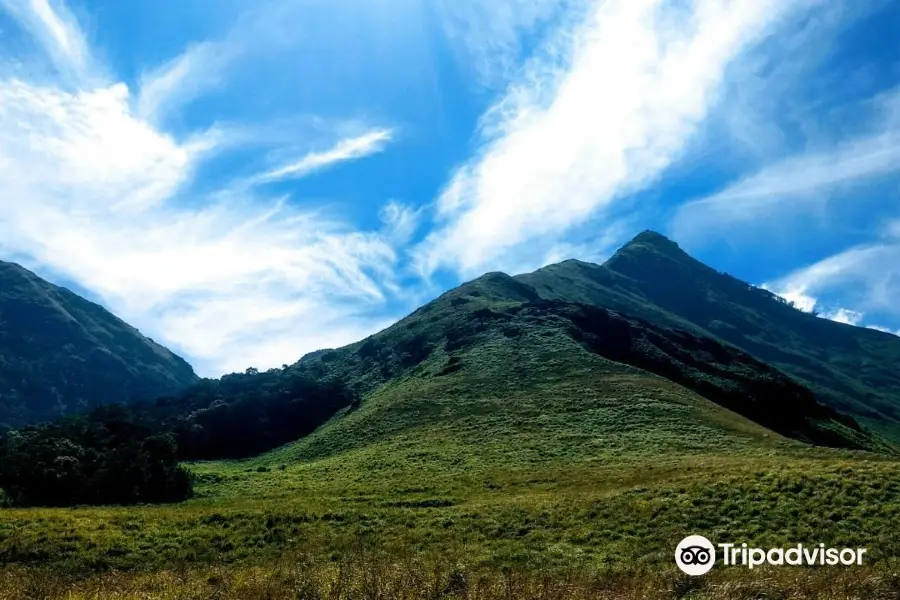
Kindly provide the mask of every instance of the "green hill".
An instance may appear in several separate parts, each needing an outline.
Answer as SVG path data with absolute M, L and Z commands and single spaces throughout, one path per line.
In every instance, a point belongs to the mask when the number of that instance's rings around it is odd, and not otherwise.
M 729 345 L 682 330 L 659 327 L 646 321 L 586 304 L 540 299 L 532 288 L 503 273 L 491 273 L 447 293 L 381 333 L 343 349 L 318 353 L 293 367 L 317 379 L 328 378 L 351 384 L 363 395 L 401 377 L 423 383 L 459 372 L 453 389 L 464 390 L 475 380 L 497 397 L 516 389 L 529 390 L 544 376 L 561 384 L 571 378 L 571 371 L 592 355 L 638 378 L 656 375 L 779 433 L 800 440 L 827 445 L 869 448 L 880 444 L 850 419 L 816 402 L 812 393 L 774 368 Z M 515 348 L 515 356 L 489 361 L 470 357 L 483 347 Z M 516 370 L 493 374 L 487 365 L 507 360 Z M 549 356 L 567 358 L 551 362 Z
M 800 311 L 773 294 L 715 270 L 690 257 L 673 242 L 655 232 L 643 232 L 602 265 L 569 260 L 515 278 L 536 291 L 541 298 L 579 302 L 623 312 L 661 325 L 680 328 L 727 342 L 790 375 L 814 391 L 820 401 L 895 439 L 900 438 L 900 373 L 896 368 L 900 355 L 900 338 L 881 332 L 838 323 Z
M 182 394 L 111 411 L 103 408 L 81 417 L 25 430 L 0 443 L 6 460 L 0 469 L 0 483 L 16 504 L 133 503 L 161 498 L 178 500 L 190 492 L 177 468 L 177 460 L 248 458 L 310 434 L 330 419 L 338 423 L 324 432 L 352 428 L 330 436 L 320 432 L 302 444 L 324 444 L 329 453 L 374 444 L 400 430 L 430 426 L 453 427 L 481 412 L 528 420 L 535 415 L 534 399 L 540 389 L 554 390 L 566 401 L 544 405 L 543 418 L 560 418 L 571 430 L 598 401 L 616 408 L 590 424 L 589 431 L 615 434 L 622 418 L 643 431 L 638 447 L 695 445 L 697 428 L 712 427 L 712 438 L 753 430 L 761 440 L 771 432 L 809 444 L 861 450 L 892 452 L 896 449 L 849 417 L 817 401 L 815 394 L 777 369 L 724 342 L 689 330 L 660 326 L 643 319 L 582 302 L 541 298 L 535 287 L 502 273 L 491 273 L 444 294 L 382 332 L 342 349 L 317 351 L 287 368 L 230 375 L 220 380 L 205 380 Z M 607 390 L 608 379 L 628 381 L 629 401 Z M 648 406 L 641 389 L 663 389 Z M 613 258 L 619 262 L 632 250 L 631 246 Z M 482 406 L 472 404 L 472 398 L 491 399 Z M 669 244 L 651 236 L 651 247 Z M 377 395 L 380 413 L 368 406 Z M 632 247 L 649 238 L 645 233 Z
M 145 424 L 159 423 L 202 444 L 205 459 L 187 464 L 194 477 L 194 497 L 179 504 L 156 506 L 3 509 L 0 521 L 0 580 L 21 596 L 82 598 L 203 597 L 236 598 L 578 598 L 887 598 L 897 584 L 900 467 L 890 446 L 818 400 L 811 390 L 755 356 L 706 333 L 686 317 L 625 286 L 624 275 L 580 262 L 554 266 L 567 276 L 488 274 L 442 295 L 384 331 L 341 349 L 316 351 L 287 368 L 204 381 L 185 393 L 129 408 Z M 869 563 L 858 569 L 715 569 L 703 578 L 686 578 L 673 567 L 672 548 L 687 534 L 770 547 L 802 543 L 869 548 Z M 43 448 L 55 449 L 67 432 L 62 427 Z M 602 285 L 581 270 L 617 283 Z M 280 446 L 288 432 L 300 438 Z
M 149 339 L 101 307 L 82 298 L 68 290 L 54 285 L 16 264 L 0 261 L 0 428 L 18 427 L 63 415 L 77 413 L 102 404 L 143 400 L 181 391 L 198 380 L 191 367 L 181 358 Z

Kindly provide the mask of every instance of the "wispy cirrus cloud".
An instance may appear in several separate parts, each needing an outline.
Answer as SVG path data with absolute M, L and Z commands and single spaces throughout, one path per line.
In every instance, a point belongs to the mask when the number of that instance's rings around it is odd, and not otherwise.
M 386 236 L 398 245 L 404 245 L 410 241 L 420 227 L 423 209 L 415 207 L 393 200 L 385 204 L 378 213 L 383 224 Z
M 281 180 L 302 178 L 310 174 L 330 167 L 340 163 L 357 160 L 373 154 L 381 152 L 394 137 L 394 130 L 381 128 L 373 130 L 361 135 L 343 139 L 337 142 L 332 148 L 322 151 L 309 152 L 301 158 L 261 174 L 253 179 L 257 183 L 263 183 Z
M 724 152 L 727 156 L 718 158 L 731 161 L 752 172 L 762 164 L 782 159 L 797 149 L 797 136 L 814 140 L 832 133 L 834 128 L 822 125 L 818 120 L 840 106 L 863 87 L 858 80 L 865 67 L 842 65 L 843 69 L 835 68 L 835 63 L 844 48 L 841 42 L 842 34 L 884 7 L 891 0 L 874 0 L 863 3 L 840 0 L 810 2 L 807 17 L 788 29 L 767 39 L 765 44 L 748 53 L 744 59 L 731 67 L 720 104 L 711 116 L 709 146 L 707 150 L 715 155 Z
M 421 273 L 447 267 L 470 275 L 489 265 L 507 265 L 514 250 L 518 261 L 528 251 L 543 256 L 573 227 L 595 217 L 616 200 L 648 186 L 679 158 L 717 99 L 727 66 L 796 9 L 809 6 L 811 2 L 731 1 L 706 0 L 694 3 L 663 3 L 652 0 L 611 0 L 595 4 L 575 26 L 562 27 L 528 64 L 483 121 L 483 147 L 476 158 L 460 167 L 437 202 L 438 229 L 419 248 L 417 258 Z
M 241 53 L 239 47 L 230 43 L 201 42 L 190 46 L 183 53 L 164 64 L 142 74 L 140 80 L 140 91 L 136 101 L 136 115 L 143 120 L 156 123 L 163 119 L 172 109 L 179 108 L 222 82 L 228 65 Z
M 302 27 L 305 3 L 278 0 L 262 4 L 250 4 L 237 15 L 230 28 L 214 38 L 188 44 L 183 51 L 164 63 L 145 70 L 139 77 L 139 87 L 135 102 L 137 114 L 141 118 L 160 125 L 202 95 L 210 93 L 228 85 L 236 72 L 277 53 L 284 53 L 305 37 Z
M 0 8 L 18 21 L 23 28 L 27 30 L 42 47 L 59 71 L 65 76 L 79 79 L 88 75 L 92 67 L 92 61 L 87 41 L 75 18 L 63 2 L 52 0 L 0 0 Z
M 823 317 L 857 326 L 872 319 L 887 318 L 896 319 L 900 317 L 896 299 L 900 293 L 900 240 L 888 238 L 875 243 L 850 248 L 792 272 L 787 275 L 767 284 L 767 288 L 788 299 L 798 301 L 798 306 L 806 311 L 819 310 Z
M 299 356 L 320 346 L 348 342 L 371 330 L 385 299 L 384 284 L 390 281 L 396 254 L 388 239 L 377 233 L 357 232 L 335 217 L 252 196 L 195 199 L 191 208 L 172 202 L 206 148 L 177 142 L 131 115 L 125 85 L 74 94 L 50 88 L 36 88 L 20 82 L 0 82 L 0 165 L 1 249 L 28 257 L 29 266 L 49 270 L 94 292 L 118 315 L 189 354 L 203 373 L 216 373 L 250 366 L 273 366 L 273 357 Z
M 710 231 L 724 232 L 727 227 L 762 221 L 770 222 L 778 214 L 828 202 L 834 192 L 847 190 L 858 184 L 897 174 L 900 170 L 900 121 L 897 109 L 900 90 L 886 95 L 879 104 L 888 109 L 871 132 L 842 141 L 822 149 L 808 151 L 773 162 L 762 169 L 737 181 L 711 196 L 690 202 L 679 208 L 671 226 L 675 236 L 708 235 Z
M 192 192 L 190 185 L 199 166 L 214 158 L 228 140 L 205 132 L 174 137 L 147 119 L 155 110 L 141 111 L 125 83 L 99 83 L 85 78 L 73 85 L 0 78 L 0 253 L 45 274 L 88 290 L 122 318 L 188 356 L 201 374 L 214 375 L 253 366 L 266 368 L 295 360 L 307 351 L 344 344 L 364 336 L 385 325 L 392 316 L 386 306 L 392 290 L 397 253 L 387 232 L 359 230 L 326 209 L 304 209 L 286 197 L 272 198 L 221 182 L 224 189 L 208 194 Z M 387 130 L 308 158 L 307 163 L 280 175 L 286 177 L 365 154 L 389 139 Z M 93 64 L 87 50 L 59 44 L 68 50 L 73 64 Z M 67 21 L 66 39 L 84 40 L 74 21 Z M 178 64 L 161 70 L 176 74 L 161 88 L 176 87 Z
M 536 35 L 540 38 L 538 30 L 549 25 L 561 25 L 557 21 L 573 12 L 586 10 L 592 4 L 586 0 L 498 0 L 491 2 L 475 0 L 437 0 L 433 6 L 440 17 L 444 32 L 450 40 L 456 43 L 458 52 L 464 64 L 469 65 L 482 85 L 491 87 L 504 85 L 515 76 L 528 54 L 526 40 Z

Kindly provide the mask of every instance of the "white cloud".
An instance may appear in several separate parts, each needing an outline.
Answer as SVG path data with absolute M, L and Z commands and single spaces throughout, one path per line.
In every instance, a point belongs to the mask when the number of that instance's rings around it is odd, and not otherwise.
M 495 0 L 488 2 L 480 0 L 437 0 L 434 5 L 448 39 L 457 44 L 465 63 L 471 66 L 481 84 L 489 86 L 501 85 L 510 80 L 521 66 L 526 40 L 538 28 L 562 17 L 586 8 L 591 3 L 587 0 Z
M 867 328 L 871 329 L 885 333 L 888 333 L 893 335 L 900 336 L 900 330 L 893 330 L 889 328 L 877 325 L 866 325 Z
M 74 17 L 63 2 L 47 0 L 0 0 L 0 7 L 17 20 L 42 46 L 62 74 L 79 79 L 87 76 L 91 66 L 91 58 L 85 37 Z
M 211 148 L 204 144 L 176 141 L 132 115 L 127 87 L 122 84 L 76 93 L 14 81 L 0 82 L 0 252 L 28 256 L 28 266 L 63 276 L 94 292 L 119 316 L 192 357 L 202 373 L 215 374 L 252 365 L 263 368 L 293 361 L 309 350 L 353 341 L 383 324 L 384 286 L 390 284 L 396 254 L 388 240 L 380 234 L 357 232 L 327 214 L 302 212 L 286 202 L 262 204 L 259 199 L 242 195 L 192 199 L 190 204 L 175 202 L 192 170 Z
M 310 20 L 310 3 L 287 0 L 273 0 L 265 3 L 237 3 L 238 12 L 227 31 L 203 41 L 188 45 L 182 53 L 161 65 L 148 68 L 140 77 L 140 88 L 136 103 L 139 116 L 157 124 L 163 123 L 169 117 L 200 96 L 234 84 L 241 71 L 257 72 L 260 64 L 274 57 L 285 57 L 289 64 L 296 45 L 307 38 L 304 29 Z M 227 6 L 220 6 L 221 10 L 229 10 Z M 247 94 L 247 89 L 241 89 L 241 94 Z
M 892 246 L 860 246 L 834 255 L 804 268 L 797 270 L 769 285 L 776 290 L 787 289 L 795 293 L 815 292 L 848 280 L 858 276 L 861 267 L 870 267 L 876 270 L 882 270 L 884 259 L 889 258 Z
M 19 192 L 41 187 L 53 194 L 56 203 L 69 209 L 90 205 L 93 210 L 139 209 L 173 193 L 189 173 L 194 160 L 203 149 L 202 145 L 180 145 L 129 115 L 127 106 L 128 90 L 123 83 L 87 92 L 68 93 L 49 87 L 37 87 L 14 80 L 0 83 L 0 168 L 6 189 L 15 185 Z M 31 205 L 8 193 L 4 201 L 12 212 L 33 211 Z M 67 190 L 78 188 L 80 197 Z
M 470 275 L 507 259 L 511 250 L 541 239 L 551 248 L 565 231 L 598 214 L 616 199 L 647 186 L 678 158 L 714 103 L 727 66 L 794 6 L 809 3 L 766 0 L 701 0 L 691 5 L 650 0 L 610 0 L 600 3 L 576 29 L 564 28 L 530 63 L 484 120 L 485 146 L 477 158 L 459 169 L 436 204 L 441 226 L 418 251 L 419 270 L 425 274 L 446 266 Z
M 262 183 L 288 179 L 296 179 L 304 177 L 314 172 L 328 168 L 339 163 L 356 160 L 381 152 L 392 139 L 394 134 L 393 130 L 381 128 L 370 131 L 362 135 L 343 139 L 327 151 L 311 152 L 299 159 L 262 174 L 255 178 L 257 182 Z
M 379 213 L 385 231 L 385 235 L 397 245 L 403 245 L 409 242 L 420 226 L 421 216 L 421 210 L 397 201 L 390 201 L 382 207 Z
M 803 136 L 805 142 L 813 142 L 833 132 L 836 127 L 823 125 L 820 119 L 829 113 L 836 123 L 841 120 L 839 114 L 828 109 L 843 102 L 839 97 L 860 86 L 858 78 L 863 69 L 851 74 L 843 69 L 844 63 L 832 63 L 844 49 L 840 36 L 849 28 L 883 8 L 890 1 L 853 2 L 849 0 L 829 0 L 815 3 L 804 19 L 795 23 L 788 29 L 771 38 L 732 68 L 721 103 L 712 116 L 704 150 L 722 164 L 729 163 L 744 170 L 754 170 L 758 164 L 783 157 L 796 149 L 795 138 Z M 700 167 L 708 169 L 708 160 Z
M 361 338 L 386 324 L 386 296 L 398 288 L 394 280 L 395 250 L 386 232 L 361 232 L 324 211 L 303 211 L 287 198 L 272 200 L 255 195 L 249 187 L 223 181 L 224 190 L 201 196 L 190 190 L 197 166 L 227 146 L 257 144 L 265 127 L 210 131 L 176 140 L 152 122 L 216 83 L 233 56 L 262 31 L 269 33 L 263 44 L 289 44 L 283 12 L 295 10 L 286 2 L 250 16 L 222 44 L 206 43 L 192 46 L 183 55 L 144 77 L 141 95 L 136 102 L 125 83 L 103 83 L 77 22 L 61 2 L 0 0 L 0 7 L 6 8 L 35 36 L 60 69 L 59 80 L 41 85 L 0 75 L 0 255 L 91 291 L 119 316 L 189 357 L 202 374 L 282 365 L 323 346 L 336 346 Z M 390 130 L 376 130 L 284 168 L 276 177 L 290 177 L 376 151 L 392 137 Z M 304 117 L 291 137 L 291 148 L 297 151 L 297 138 L 316 129 L 315 144 L 331 129 L 330 138 L 359 130 L 359 123 L 343 122 L 336 128 L 319 119 Z
M 841 308 L 835 311 L 821 314 L 820 316 L 827 319 L 840 323 L 857 326 L 861 323 L 864 317 L 863 313 L 844 308 Z
M 864 312 L 843 307 L 831 308 L 823 307 L 819 299 L 808 293 L 813 291 L 834 296 L 833 292 L 841 290 L 841 285 L 833 280 L 847 276 L 846 270 L 849 265 L 855 264 L 856 258 L 851 258 L 848 263 L 836 260 L 828 264 L 819 263 L 819 269 L 815 266 L 800 270 L 772 284 L 763 284 L 763 288 L 772 291 L 791 303 L 798 309 L 808 313 L 813 313 L 821 318 L 844 324 L 869 328 L 892 333 L 889 329 L 875 325 L 863 325 L 866 316 Z M 850 300 L 865 304 L 857 298 L 850 298 Z
M 168 62 L 142 75 L 140 81 L 140 92 L 136 102 L 137 117 L 152 122 L 159 122 L 171 109 L 183 106 L 222 81 L 225 69 L 240 52 L 236 46 L 225 43 L 204 42 L 192 45 L 180 55 Z
M 805 294 L 800 290 L 787 288 L 780 291 L 773 291 L 767 283 L 761 287 L 777 294 L 789 302 L 793 303 L 795 307 L 804 312 L 812 312 L 816 307 L 817 303 L 817 299 L 811 296 Z
M 797 155 L 772 164 L 752 175 L 745 177 L 713 196 L 688 203 L 680 208 L 672 224 L 675 235 L 707 234 L 711 227 L 720 227 L 762 220 L 769 222 L 780 212 L 797 209 L 810 203 L 821 203 L 827 200 L 831 192 L 837 188 L 895 173 L 900 171 L 900 126 L 846 142 L 825 150 Z
M 853 324 L 860 324 L 864 315 L 872 313 L 900 318 L 900 309 L 895 301 L 900 293 L 900 244 L 889 239 L 881 243 L 851 248 L 813 264 L 797 270 L 765 286 L 786 298 L 805 298 L 812 301 L 814 306 L 823 304 L 850 308 L 842 308 L 825 311 L 824 317 Z

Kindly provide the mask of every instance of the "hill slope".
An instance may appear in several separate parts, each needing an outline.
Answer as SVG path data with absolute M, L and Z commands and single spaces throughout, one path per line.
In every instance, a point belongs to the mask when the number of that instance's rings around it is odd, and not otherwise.
M 701 335 L 725 341 L 774 366 L 792 376 L 815 392 L 820 401 L 894 438 L 900 438 L 900 373 L 896 369 L 900 356 L 900 338 L 877 331 L 841 324 L 797 310 L 773 294 L 714 270 L 689 256 L 673 242 L 655 232 L 643 232 L 602 265 L 571 260 L 515 277 L 545 299 L 574 301 L 624 312 L 665 326 L 682 328 Z
M 817 402 L 812 392 L 772 367 L 725 343 L 584 304 L 539 299 L 533 289 L 502 273 L 491 273 L 447 293 L 384 331 L 343 349 L 313 353 L 289 368 L 230 375 L 218 381 L 206 380 L 181 394 L 112 410 L 100 408 L 85 416 L 18 432 L 0 443 L 0 453 L 5 455 L 0 482 L 17 504 L 137 502 L 147 498 L 184 498 L 189 491 L 176 471 L 176 460 L 246 458 L 314 433 L 298 444 L 294 458 L 310 459 L 362 448 L 372 451 L 401 434 L 428 440 L 436 430 L 445 444 L 466 442 L 485 451 L 500 439 L 500 449 L 530 447 L 539 454 L 565 439 L 617 439 L 636 456 L 650 451 L 682 452 L 687 448 L 765 446 L 780 435 L 817 445 L 878 451 L 892 449 L 848 417 Z M 165 458 L 168 472 L 133 469 L 134 481 L 126 477 L 128 465 L 159 464 Z M 492 462 L 508 465 L 518 462 L 512 455 Z
M 0 428 L 6 429 L 81 411 L 97 405 L 118 402 L 130 402 L 178 392 L 198 380 L 188 363 L 165 348 L 155 343 L 101 307 L 84 299 L 68 290 L 54 285 L 16 264 L 0 261 Z
M 458 597 L 452 586 L 471 581 L 470 597 L 556 598 L 546 586 L 554 581 L 573 592 L 566 598 L 701 598 L 820 597 L 837 588 L 847 597 L 880 598 L 896 587 L 897 525 L 900 521 L 900 464 L 891 455 L 810 446 L 784 436 L 854 448 L 879 446 L 851 421 L 815 403 L 811 391 L 731 345 L 700 334 L 684 318 L 682 329 L 582 302 L 545 298 L 520 280 L 494 272 L 450 291 L 386 330 L 345 348 L 315 352 L 288 368 L 205 381 L 187 393 L 142 405 L 185 418 L 182 430 L 206 438 L 220 424 L 226 440 L 260 424 L 258 440 L 275 445 L 285 424 L 301 425 L 313 433 L 251 459 L 202 461 L 187 465 L 195 477 L 195 497 L 179 505 L 64 509 L 9 509 L 0 511 L 0 564 L 5 581 L 15 581 L 20 567 L 38 583 L 53 569 L 82 575 L 93 570 L 116 571 L 121 583 L 104 593 L 94 579 L 84 584 L 91 597 L 122 597 L 123 589 L 185 596 L 177 586 L 220 597 L 363 597 L 371 588 L 384 597 Z M 765 547 L 820 543 L 871 548 L 866 569 L 831 568 L 771 570 L 715 569 L 707 577 L 687 580 L 672 563 L 672 549 L 686 534 L 702 534 L 717 542 L 737 541 Z M 288 578 L 297 564 L 317 570 L 283 580 L 285 594 L 276 594 L 259 565 Z M 261 448 L 214 443 L 206 458 L 244 456 Z M 340 381 L 350 387 L 306 397 L 298 383 Z M 584 572 L 592 577 L 585 588 L 571 588 L 565 575 Z M 407 593 L 388 591 L 385 581 L 394 573 L 407 582 Z M 540 583 L 532 595 L 510 585 L 525 577 Z M 354 572 L 367 584 L 334 592 Z M 262 582 L 265 591 L 248 594 L 239 582 Z M 485 580 L 497 594 L 481 594 Z
M 339 350 L 321 352 L 293 366 L 318 379 L 333 378 L 349 383 L 363 396 L 385 384 L 400 381 L 421 391 L 421 403 L 431 403 L 433 382 L 452 375 L 454 395 L 465 394 L 474 386 L 483 394 L 500 398 L 551 383 L 564 386 L 589 363 L 595 365 L 597 379 L 606 371 L 629 374 L 635 381 L 645 381 L 649 387 L 667 386 L 674 396 L 702 397 L 774 431 L 799 440 L 842 447 L 876 447 L 881 445 L 853 421 L 816 402 L 813 393 L 773 368 L 726 344 L 682 330 L 659 327 L 649 322 L 585 304 L 540 299 L 533 289 L 502 273 L 491 273 L 441 296 L 388 329 L 361 342 Z M 477 360 L 465 359 L 493 348 L 490 354 Z M 511 363 L 494 374 L 492 366 L 504 361 Z M 380 429 L 380 423 L 369 423 L 368 432 Z

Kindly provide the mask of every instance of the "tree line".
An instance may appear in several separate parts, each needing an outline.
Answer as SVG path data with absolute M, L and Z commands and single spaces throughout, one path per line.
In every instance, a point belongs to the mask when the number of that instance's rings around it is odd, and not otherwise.
M 6 433 L 0 440 L 0 482 L 8 504 L 58 506 L 85 504 L 130 504 L 180 501 L 191 496 L 191 474 L 180 463 L 186 460 L 247 458 L 304 436 L 356 399 L 353 393 L 339 381 L 315 379 L 294 368 L 258 372 L 254 369 L 216 379 L 204 379 L 181 395 L 128 405 L 121 404 L 99 407 L 91 412 Z

